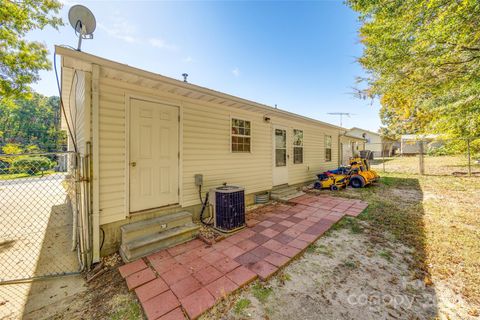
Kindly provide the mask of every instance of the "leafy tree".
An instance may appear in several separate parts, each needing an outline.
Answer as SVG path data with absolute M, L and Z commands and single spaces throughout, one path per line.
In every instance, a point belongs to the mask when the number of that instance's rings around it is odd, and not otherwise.
M 480 2 L 476 0 L 392 0 L 388 1 L 374 0 L 347 0 L 347 4 L 358 13 L 362 24 L 359 31 L 361 40 L 365 47 L 363 54 L 359 61 L 367 71 L 367 76 L 363 81 L 365 88 L 360 92 L 363 97 L 380 98 L 382 109 L 380 114 L 383 122 L 386 126 L 383 130 L 391 134 L 433 132 L 446 134 L 450 137 L 475 138 L 480 137 Z
M 21 154 L 23 151 L 19 144 L 15 144 L 9 143 L 5 145 L 2 148 L 3 153 L 6 154 L 12 155 L 13 154 Z
M 5 147 L 15 145 L 23 147 L 24 151 L 30 153 L 42 151 L 58 151 L 63 150 L 66 142 L 66 135 L 64 131 L 60 130 L 60 113 L 58 97 L 46 97 L 37 93 L 33 93 L 30 99 L 16 99 L 10 104 L 4 104 L 0 103 L 0 145 Z
M 0 102 L 4 104 L 11 103 L 16 98 L 23 98 L 28 97 L 31 90 L 29 85 L 39 80 L 39 76 L 38 72 L 41 70 L 48 70 L 52 67 L 47 57 L 48 51 L 44 44 L 38 42 L 25 40 L 25 36 L 30 30 L 41 29 L 50 26 L 56 29 L 62 24 L 62 20 L 56 16 L 63 5 L 57 0 L 0 0 Z

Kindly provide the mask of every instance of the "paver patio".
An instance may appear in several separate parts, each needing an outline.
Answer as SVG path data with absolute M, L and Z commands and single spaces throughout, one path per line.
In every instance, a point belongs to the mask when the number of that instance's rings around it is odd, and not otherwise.
M 223 298 L 257 278 L 264 280 L 271 276 L 301 253 L 333 225 L 345 215 L 357 216 L 368 206 L 364 201 L 320 195 L 307 195 L 290 200 L 293 205 L 278 205 L 272 211 L 249 220 L 247 224 L 249 227 L 213 245 L 208 245 L 197 239 L 156 253 L 120 267 L 119 271 L 126 280 L 128 288 L 135 291 L 148 319 L 189 319 L 195 319 Z

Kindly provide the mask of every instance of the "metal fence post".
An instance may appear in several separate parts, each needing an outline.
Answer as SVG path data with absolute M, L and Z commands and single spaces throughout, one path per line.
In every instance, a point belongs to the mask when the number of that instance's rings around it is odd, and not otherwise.
M 382 155 L 383 169 L 383 173 L 385 173 L 385 155 L 382 151 Z
M 424 165 L 424 145 L 422 140 L 420 140 L 419 145 L 419 171 L 421 175 L 423 175 L 425 174 Z
M 470 138 L 467 138 L 467 149 L 468 165 L 468 174 L 471 178 L 472 173 L 471 170 L 471 160 L 470 143 Z

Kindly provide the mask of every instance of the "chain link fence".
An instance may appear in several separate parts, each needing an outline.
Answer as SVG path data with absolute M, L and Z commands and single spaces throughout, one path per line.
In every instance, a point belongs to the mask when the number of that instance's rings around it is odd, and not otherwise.
M 409 136 L 398 141 L 392 141 L 381 143 L 366 143 L 365 149 L 370 151 L 370 163 L 372 168 L 380 173 L 385 172 L 401 173 L 444 176 L 448 175 L 459 176 L 480 176 L 480 139 L 443 139 L 433 136 L 426 138 L 416 138 Z
M 0 154 L 0 283 L 28 279 L 32 279 L 80 272 L 78 261 L 75 216 L 76 210 L 70 199 L 75 197 L 77 185 L 76 178 L 78 156 L 74 153 L 63 152 L 55 153 L 8 155 Z

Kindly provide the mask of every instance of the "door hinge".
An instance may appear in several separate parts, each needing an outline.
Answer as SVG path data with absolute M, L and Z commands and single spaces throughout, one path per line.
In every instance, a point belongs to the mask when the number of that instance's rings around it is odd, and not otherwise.
M 178 115 L 178 122 L 180 122 L 180 115 Z
M 178 159 L 180 159 L 180 151 L 178 151 Z

